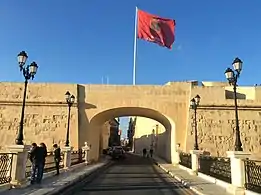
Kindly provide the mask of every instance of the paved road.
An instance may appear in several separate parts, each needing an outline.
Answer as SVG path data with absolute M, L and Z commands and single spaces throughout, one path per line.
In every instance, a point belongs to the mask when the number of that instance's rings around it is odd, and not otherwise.
M 153 164 L 151 160 L 137 156 L 132 155 L 128 155 L 126 159 L 122 161 L 118 161 L 107 169 L 98 175 L 94 177 L 91 181 L 80 186 L 75 186 L 76 192 L 65 192 L 64 195 L 129 195 L 191 195 L 195 193 L 184 187 L 177 181 L 172 178 L 166 173 L 157 166 Z

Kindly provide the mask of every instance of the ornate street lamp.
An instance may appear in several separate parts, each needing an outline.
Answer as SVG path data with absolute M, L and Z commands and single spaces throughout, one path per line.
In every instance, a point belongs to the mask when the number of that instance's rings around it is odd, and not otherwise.
M 234 96 L 235 111 L 236 127 L 236 134 L 235 147 L 235 151 L 243 151 L 242 144 L 240 136 L 239 122 L 238 115 L 237 95 L 237 82 L 240 75 L 241 69 L 242 71 L 242 66 L 243 62 L 238 58 L 235 58 L 235 59 L 232 64 L 234 69 L 234 72 L 231 68 L 227 68 L 225 72 L 225 75 L 229 83 L 229 84 L 233 86 Z
M 15 142 L 16 142 L 17 145 L 23 145 L 23 128 L 24 118 L 25 106 L 26 94 L 27 90 L 28 80 L 32 79 L 33 80 L 38 68 L 37 64 L 34 62 L 33 62 L 29 65 L 25 65 L 25 64 L 27 60 L 28 56 L 25 51 L 23 51 L 18 54 L 18 62 L 20 69 L 21 73 L 22 72 L 25 79 L 24 86 L 24 90 L 22 108 L 21 115 L 20 124 L 17 137 Z
M 69 145 L 69 135 L 70 121 L 70 117 L 71 107 L 73 104 L 75 100 L 75 96 L 70 94 L 70 93 L 68 90 L 65 95 L 66 102 L 68 106 L 68 122 L 67 126 L 66 139 L 65 146 L 68 147 Z
M 197 127 L 197 109 L 199 105 L 200 101 L 200 97 L 201 96 L 197 95 L 191 100 L 190 105 L 191 109 L 195 110 L 194 111 L 194 133 L 195 135 L 194 140 L 195 138 L 194 143 L 194 150 L 199 150 L 198 142 Z

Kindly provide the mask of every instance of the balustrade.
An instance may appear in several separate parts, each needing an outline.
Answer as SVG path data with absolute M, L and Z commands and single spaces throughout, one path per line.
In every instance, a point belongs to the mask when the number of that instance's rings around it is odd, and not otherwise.
M 11 179 L 12 164 L 13 156 L 16 154 L 10 153 L 0 153 L 0 184 L 3 184 L 8 183 L 12 180 Z
M 187 153 L 181 152 L 179 156 L 180 158 L 180 164 L 190 169 L 192 168 L 191 158 L 191 154 Z
M 199 158 L 199 169 L 198 171 L 202 173 L 216 178 L 226 182 L 231 183 L 231 166 L 230 159 L 228 158 L 215 157 L 211 156 L 200 155 Z
M 245 188 L 248 190 L 255 191 L 253 192 L 260 193 L 261 195 L 261 161 L 247 160 L 244 161 L 245 169 L 245 177 L 246 175 L 245 182 Z

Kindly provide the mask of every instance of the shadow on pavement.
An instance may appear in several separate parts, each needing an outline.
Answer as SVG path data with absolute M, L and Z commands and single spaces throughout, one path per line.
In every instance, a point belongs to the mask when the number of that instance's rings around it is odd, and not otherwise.
M 99 192 L 99 194 L 106 194 L 106 192 L 119 192 L 126 191 L 127 192 L 140 190 L 150 191 L 158 193 L 163 190 L 166 190 L 172 194 L 180 194 L 176 192 L 186 189 L 181 183 L 177 181 L 172 178 L 166 173 L 155 165 L 152 159 L 148 158 L 144 158 L 139 156 L 128 154 L 126 157 L 126 159 L 115 161 L 115 163 L 101 174 L 99 175 L 93 180 L 87 183 L 81 190 L 83 193 L 94 192 Z

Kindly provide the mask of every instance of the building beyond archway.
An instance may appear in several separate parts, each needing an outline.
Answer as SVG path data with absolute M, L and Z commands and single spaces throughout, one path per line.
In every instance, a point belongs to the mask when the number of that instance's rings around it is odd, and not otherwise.
M 106 110 L 96 114 L 91 120 L 90 123 L 90 128 L 91 128 L 93 132 L 99 132 L 99 130 L 102 124 L 111 119 L 114 118 L 125 116 L 139 116 L 143 117 L 150 118 L 157 121 L 162 124 L 165 128 L 167 130 L 163 133 L 165 134 L 159 135 L 163 144 L 164 142 L 164 147 L 161 147 L 161 151 L 158 151 L 158 155 L 159 154 L 164 158 L 170 162 L 174 161 L 173 160 L 174 155 L 175 151 L 176 139 L 175 124 L 173 120 L 159 112 L 155 110 L 149 108 L 137 107 L 120 107 L 118 108 L 117 108 Z M 99 134 L 93 134 L 92 138 L 96 140 L 99 139 Z M 94 151 L 99 150 L 99 148 L 93 148 Z M 143 150 L 140 148 L 135 148 L 135 150 Z M 148 136 L 145 133 L 144 136 Z M 143 137 L 142 137 L 138 139 L 143 139 Z M 96 138 L 94 137 L 97 136 Z M 137 141 L 139 140 L 134 140 Z

